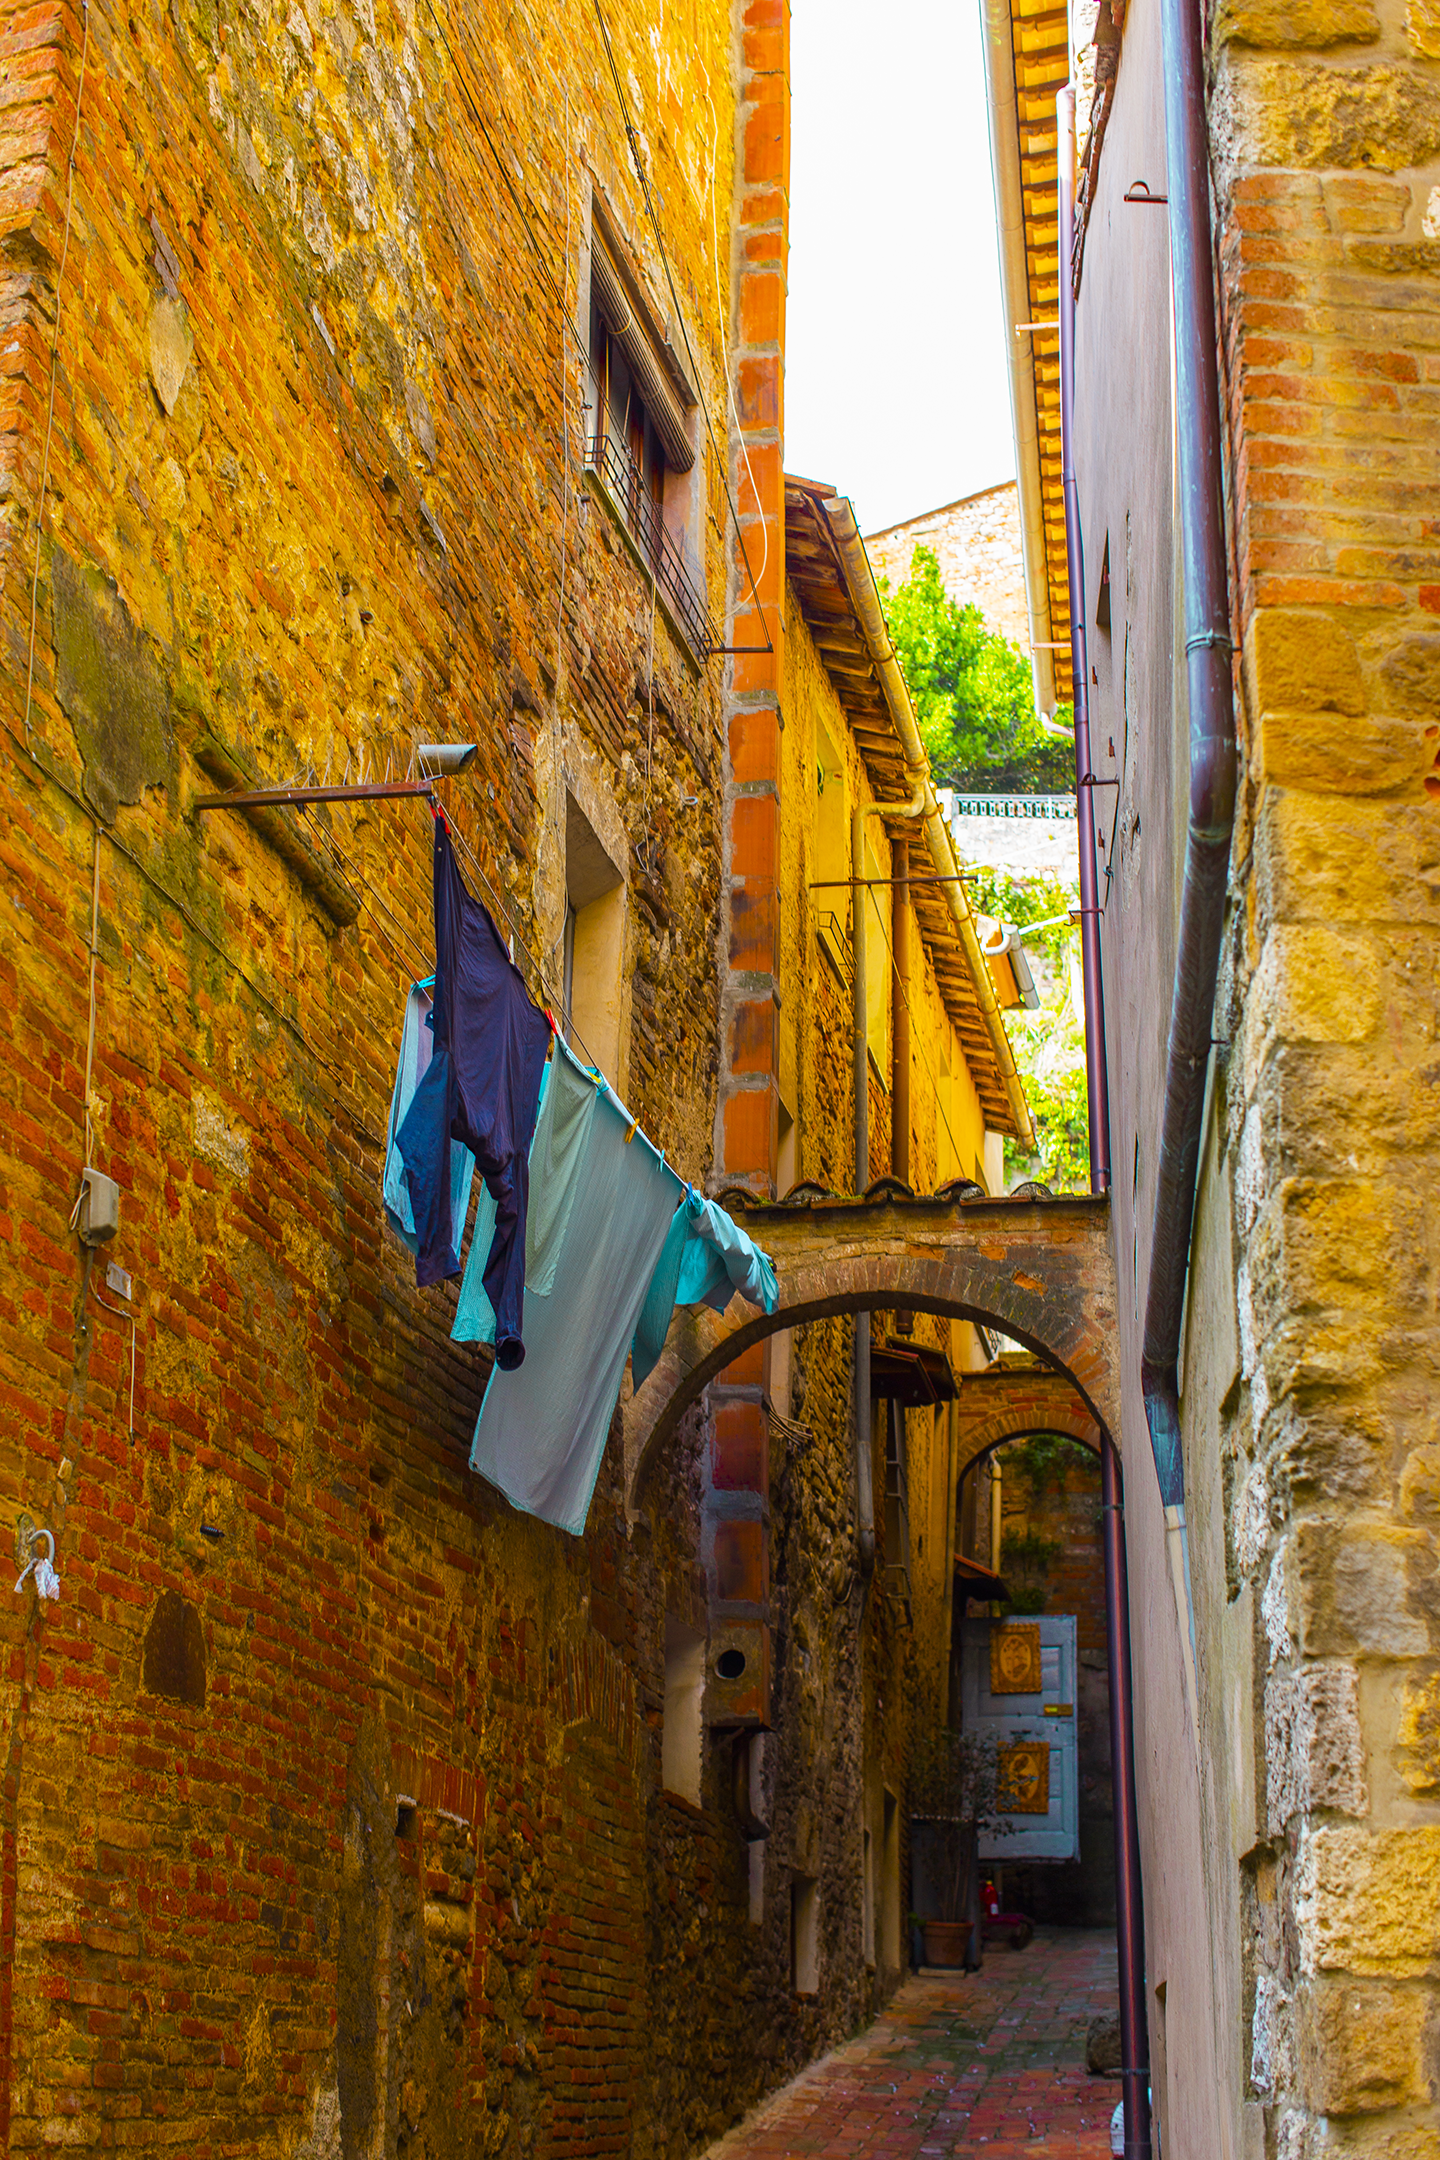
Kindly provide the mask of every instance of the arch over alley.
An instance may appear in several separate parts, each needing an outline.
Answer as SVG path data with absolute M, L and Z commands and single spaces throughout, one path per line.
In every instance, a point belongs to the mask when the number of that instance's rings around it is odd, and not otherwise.
M 957 1405 L 957 1439 L 954 1472 L 957 1483 L 985 1455 L 1008 1442 L 1041 1434 L 1057 1434 L 1073 1439 L 1098 1453 L 1103 1445 L 1104 1429 L 1081 1394 L 1065 1375 L 1051 1370 L 997 1371 L 964 1375 Z
M 805 1205 L 767 1203 L 743 1209 L 743 1226 L 774 1262 L 780 1296 L 774 1314 L 758 1314 L 737 1297 L 723 1315 L 701 1308 L 676 1314 L 661 1360 L 624 1410 L 627 1498 L 636 1507 L 648 1470 L 688 1409 L 709 1382 L 767 1335 L 830 1315 L 875 1310 L 930 1312 L 999 1328 L 1043 1359 L 1058 1383 L 1054 1410 L 1061 1417 L 1065 1399 L 1082 1408 L 1089 1433 L 1119 1434 L 1119 1375 L 1114 1362 L 1115 1290 L 1104 1197 L 930 1198 L 897 1200 L 824 1199 Z

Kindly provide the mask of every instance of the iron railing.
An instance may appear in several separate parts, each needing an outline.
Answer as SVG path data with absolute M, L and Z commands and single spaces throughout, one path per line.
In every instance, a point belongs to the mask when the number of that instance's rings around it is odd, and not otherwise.
M 623 441 L 605 432 L 590 439 L 590 463 L 627 528 L 641 556 L 669 600 L 685 636 L 700 660 L 707 661 L 721 642 L 703 597 L 693 582 L 683 556 L 665 526 L 658 505 Z
M 962 794 L 957 792 L 952 795 L 952 813 L 961 816 L 985 816 L 1021 818 L 1074 820 L 1077 816 L 1075 795 L 1071 794 Z

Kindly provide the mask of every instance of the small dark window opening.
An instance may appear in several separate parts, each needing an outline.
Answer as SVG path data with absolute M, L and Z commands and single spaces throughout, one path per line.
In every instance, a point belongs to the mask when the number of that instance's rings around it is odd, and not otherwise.
M 1109 539 L 1107 534 L 1103 554 L 1095 614 L 1096 626 L 1108 636 L 1111 630 L 1111 605 Z
M 597 304 L 591 308 L 592 435 L 590 449 L 592 462 L 605 481 L 648 563 L 658 570 L 663 560 L 665 457 L 658 433 L 645 407 L 620 344 Z

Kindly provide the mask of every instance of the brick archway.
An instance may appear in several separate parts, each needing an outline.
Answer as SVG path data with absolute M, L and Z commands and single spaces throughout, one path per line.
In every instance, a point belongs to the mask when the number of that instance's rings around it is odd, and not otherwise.
M 1115 1298 L 1106 1200 L 1085 1196 L 1050 1199 L 921 1200 L 878 1204 L 843 1199 L 801 1208 L 773 1205 L 745 1209 L 743 1225 L 774 1261 L 781 1298 L 773 1316 L 760 1315 L 737 1298 L 722 1316 L 703 1309 L 676 1314 L 661 1360 L 624 1412 L 627 1492 L 633 1510 L 649 1466 L 707 1383 L 768 1334 L 830 1315 L 878 1309 L 924 1311 L 994 1326 L 1035 1352 L 1084 1409 L 1093 1429 L 1119 1433 L 1119 1380 L 1115 1362 Z
M 1063 1434 L 1099 1453 L 1105 1432 L 1085 1400 L 1064 1375 L 1050 1370 L 988 1372 L 966 1376 L 961 1383 L 954 1476 L 957 1484 L 982 1456 L 1008 1441 L 1045 1433 Z

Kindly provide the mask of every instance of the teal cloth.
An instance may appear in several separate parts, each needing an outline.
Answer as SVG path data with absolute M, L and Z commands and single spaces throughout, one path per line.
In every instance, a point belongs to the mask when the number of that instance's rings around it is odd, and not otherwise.
M 674 1216 L 642 1306 L 631 1350 L 633 1385 L 638 1389 L 659 1359 L 675 1308 L 703 1303 L 722 1313 L 737 1292 L 768 1314 L 777 1309 L 778 1287 L 772 1263 L 724 1210 L 690 1191 Z
M 588 1130 L 597 1100 L 597 1086 L 590 1074 L 570 1061 L 553 1057 L 542 1071 L 539 1110 L 529 1158 L 530 1177 L 526 1237 L 525 1300 L 550 1294 L 576 1194 L 578 1174 L 583 1164 Z M 482 1282 L 498 1209 L 495 1201 L 483 1184 L 451 1339 L 494 1344 L 496 1320 Z
M 411 1252 L 417 1252 L 417 1234 L 405 1165 L 397 1144 L 397 1137 L 420 1080 L 430 1064 L 434 1038 L 429 1024 L 434 976 L 411 984 L 403 1019 L 401 1045 L 391 1103 L 382 1189 L 387 1219 Z M 456 1226 L 457 1241 L 462 1234 L 476 1162 L 469 1149 L 456 1140 L 450 1147 L 451 1193 L 451 1223 Z
M 470 1463 L 517 1507 L 576 1535 L 583 1533 L 637 1318 L 683 1188 L 613 1094 L 578 1065 L 557 1039 L 558 1072 L 580 1074 L 594 1101 L 579 1161 L 573 1167 L 574 1192 L 548 1296 L 527 1300 L 525 1316 L 526 1361 L 516 1369 L 492 1371 L 475 1431 Z

